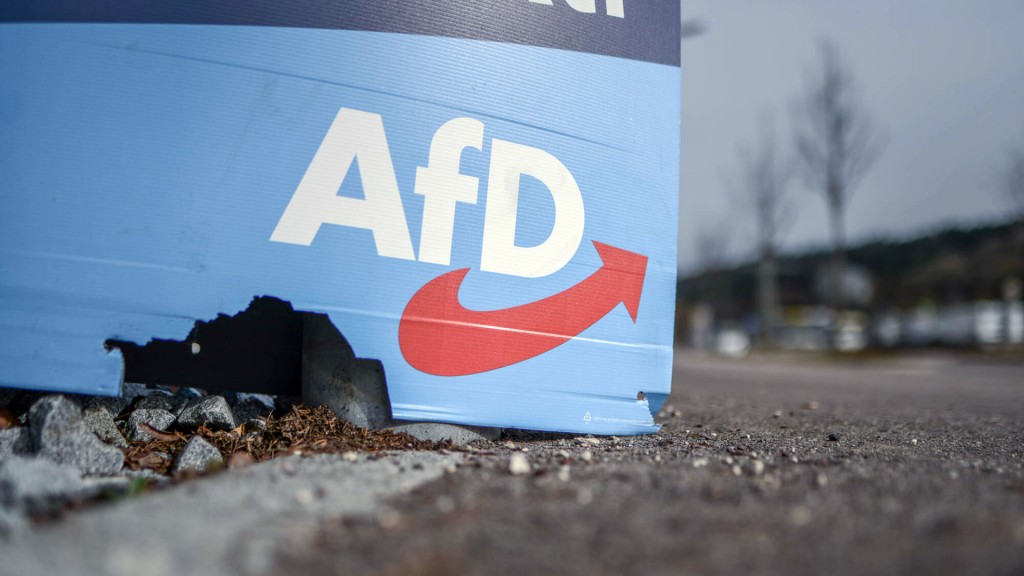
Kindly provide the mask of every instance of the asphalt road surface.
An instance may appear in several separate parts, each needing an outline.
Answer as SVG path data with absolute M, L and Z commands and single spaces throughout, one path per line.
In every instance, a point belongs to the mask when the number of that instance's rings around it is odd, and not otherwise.
M 119 503 L 96 507 L 35 528 L 0 549 L 0 571 L 15 567 L 19 574 L 85 572 L 169 574 L 208 558 L 208 573 L 262 574 L 291 573 L 431 575 L 452 574 L 856 574 L 1024 574 L 1024 364 L 965 356 L 926 355 L 840 363 L 794 357 L 732 361 L 683 354 L 677 357 L 674 392 L 660 418 L 665 427 L 655 436 L 618 438 L 519 435 L 466 452 L 350 462 L 303 459 L 285 479 L 281 461 L 225 473 Z M 255 506 L 240 523 L 223 519 L 236 506 Z M 226 485 L 238 503 L 209 508 L 210 498 L 224 498 Z M 362 473 L 378 487 L 371 491 L 349 489 Z M 513 475 L 509 463 L 526 461 L 530 472 Z M 46 550 L 65 549 L 61 562 Z M 221 519 L 202 513 L 220 509 Z M 348 484 L 331 479 L 345 473 Z M 192 564 L 177 561 L 190 554 Z

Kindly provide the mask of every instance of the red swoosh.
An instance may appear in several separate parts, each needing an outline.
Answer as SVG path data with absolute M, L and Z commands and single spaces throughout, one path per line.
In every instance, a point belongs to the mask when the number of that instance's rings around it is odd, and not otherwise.
M 433 279 L 414 294 L 404 311 L 399 325 L 399 343 L 403 356 L 413 367 L 430 374 L 445 376 L 469 375 L 505 367 L 542 354 L 568 341 L 602 318 L 622 302 L 635 324 L 646 271 L 648 257 L 594 241 L 594 245 L 603 261 L 603 266 L 586 279 L 564 291 L 538 301 L 502 310 L 476 311 L 465 309 L 458 300 L 459 289 L 469 269 L 455 270 Z

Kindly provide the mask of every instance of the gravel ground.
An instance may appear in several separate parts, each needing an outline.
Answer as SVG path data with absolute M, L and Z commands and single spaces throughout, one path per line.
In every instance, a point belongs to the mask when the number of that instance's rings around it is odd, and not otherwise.
M 935 356 L 836 366 L 799 360 L 751 360 L 735 363 L 693 356 L 677 357 L 677 380 L 661 433 L 645 438 L 515 440 L 471 461 L 456 472 L 392 502 L 402 519 L 388 526 L 356 518 L 327 527 L 309 547 L 278 557 L 281 568 L 303 572 L 409 574 L 914 574 L 1024 574 L 1024 370 L 1023 366 Z M 517 450 L 532 464 L 533 472 L 515 477 L 507 467 Z
M 118 565 L 80 562 L 81 573 L 130 573 L 110 568 L 145 567 L 145 558 L 173 559 L 185 554 L 208 559 L 204 572 L 244 574 L 621 574 L 1023 574 L 1024 563 L 1024 365 L 973 357 L 933 355 L 838 364 L 797 358 L 752 359 L 734 362 L 692 355 L 677 356 L 675 391 L 658 419 L 665 425 L 659 434 L 645 437 L 599 438 L 520 434 L 422 462 L 420 469 L 398 466 L 365 476 L 383 487 L 361 506 L 359 492 L 346 489 L 377 460 L 342 461 L 342 456 L 317 456 L 311 474 L 313 502 L 300 506 L 309 496 L 300 484 L 283 490 L 251 478 L 277 474 L 278 460 L 78 512 L 34 527 L 0 549 L 0 559 L 18 557 L 18 574 L 53 573 L 53 559 L 97 558 L 93 545 L 82 545 L 83 533 L 118 542 Z M 178 537 L 201 527 L 219 534 L 216 538 Z M 223 497 L 228 486 L 235 503 L 211 508 L 205 503 Z M 388 480 L 417 469 L 416 482 Z M 258 524 L 260 544 L 242 544 Z M 229 511 L 245 502 L 263 513 Z M 317 504 L 320 492 L 339 500 L 332 505 Z M 70 550 L 47 561 L 44 550 Z M 306 480 L 303 467 L 289 482 Z M 223 542 L 235 542 L 230 554 L 220 548 Z

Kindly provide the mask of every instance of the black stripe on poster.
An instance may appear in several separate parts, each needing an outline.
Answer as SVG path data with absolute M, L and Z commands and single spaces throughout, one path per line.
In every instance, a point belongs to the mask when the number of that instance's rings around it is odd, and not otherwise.
M 240 25 L 365 30 L 476 39 L 579 51 L 679 66 L 680 4 L 673 0 L 0 0 L 0 22 L 153 23 Z

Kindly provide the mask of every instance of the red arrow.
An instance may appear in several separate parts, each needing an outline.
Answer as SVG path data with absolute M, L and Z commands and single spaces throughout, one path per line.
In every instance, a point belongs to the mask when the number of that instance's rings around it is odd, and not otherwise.
M 508 366 L 542 354 L 568 341 L 602 318 L 622 302 L 635 324 L 646 271 L 648 257 L 594 241 L 594 245 L 604 264 L 592 275 L 567 290 L 535 302 L 501 310 L 475 311 L 464 308 L 458 300 L 459 289 L 469 269 L 455 270 L 433 279 L 414 294 L 404 311 L 399 325 L 399 342 L 403 356 L 414 367 L 426 373 L 443 376 L 470 375 Z

